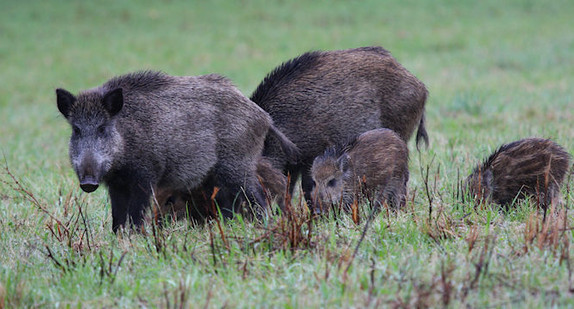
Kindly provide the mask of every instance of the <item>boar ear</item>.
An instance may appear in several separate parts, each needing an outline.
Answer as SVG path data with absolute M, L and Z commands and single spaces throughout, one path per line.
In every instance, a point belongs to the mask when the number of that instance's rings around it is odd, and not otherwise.
M 483 186 L 489 189 L 492 188 L 493 178 L 493 174 L 491 169 L 487 169 L 484 173 L 482 183 L 483 181 Z
M 347 173 L 349 169 L 350 165 L 350 157 L 348 154 L 344 154 L 337 160 L 339 165 L 340 170 L 344 173 Z
M 68 118 L 70 111 L 71 107 L 72 107 L 76 100 L 76 97 L 72 94 L 64 89 L 58 88 L 57 90 L 56 88 L 57 100 L 57 105 L 59 110 L 62 114 L 64 117 Z
M 110 91 L 104 95 L 103 101 L 103 105 L 105 109 L 109 112 L 110 116 L 114 116 L 115 115 L 122 109 L 123 105 L 123 92 L 122 88 L 117 88 L 111 91 Z

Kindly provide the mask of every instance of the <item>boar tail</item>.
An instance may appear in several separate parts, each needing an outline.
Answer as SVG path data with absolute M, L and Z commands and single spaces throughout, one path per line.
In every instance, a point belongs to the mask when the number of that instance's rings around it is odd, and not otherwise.
M 286 136 L 276 127 L 272 124 L 270 127 L 270 132 L 272 132 L 278 140 L 280 144 L 282 150 L 286 156 L 287 160 L 291 163 L 296 163 L 299 157 L 300 151 L 298 147 Z
M 428 148 L 429 144 L 429 140 L 427 132 L 425 126 L 425 116 L 423 112 L 418 128 L 416 136 L 416 144 L 417 150 L 420 150 L 420 143 L 423 139 L 426 147 L 424 148 Z

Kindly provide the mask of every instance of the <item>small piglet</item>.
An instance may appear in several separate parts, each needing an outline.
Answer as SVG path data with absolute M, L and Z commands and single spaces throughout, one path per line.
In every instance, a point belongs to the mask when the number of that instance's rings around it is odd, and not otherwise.
M 315 205 L 324 204 L 342 204 L 347 210 L 355 200 L 359 201 L 366 198 L 372 201 L 379 207 L 385 203 L 395 209 L 405 206 L 406 200 L 406 190 L 409 177 L 408 164 L 408 149 L 406 144 L 400 136 L 390 129 L 375 129 L 362 134 L 350 142 L 343 145 L 328 148 L 322 155 L 315 158 L 311 169 L 311 173 L 314 183 L 312 195 Z
M 492 202 L 502 205 L 510 205 L 513 201 L 529 196 L 537 198 L 544 210 L 553 203 L 558 202 L 560 198 L 560 188 L 571 165 L 571 156 L 564 148 L 549 139 L 535 138 L 527 138 L 501 146 L 480 165 L 476 168 L 466 180 L 465 191 L 469 193 L 476 203 L 487 202 Z

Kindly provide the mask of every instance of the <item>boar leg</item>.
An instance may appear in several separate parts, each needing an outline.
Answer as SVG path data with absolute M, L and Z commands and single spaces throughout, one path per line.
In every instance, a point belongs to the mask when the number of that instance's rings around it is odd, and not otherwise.
M 260 183 L 255 179 L 255 184 L 250 187 L 246 192 L 249 200 L 255 207 L 256 216 L 260 220 L 267 216 L 267 212 L 268 204 L 265 195 L 264 190 Z
M 399 181 L 390 181 L 384 189 L 382 193 L 377 197 L 378 201 L 376 204 L 378 208 L 379 207 L 383 206 L 386 200 L 388 206 L 393 210 L 398 210 L 404 208 L 406 201 L 406 185 L 405 185 Z
M 298 168 L 294 165 L 290 165 L 284 170 L 284 174 L 289 177 L 289 194 L 292 198 L 297 182 L 297 180 L 300 174 L 300 168 Z
M 140 185 L 142 184 L 132 182 L 124 185 L 112 184 L 109 185 L 109 192 L 112 210 L 112 229 L 115 233 L 121 226 L 125 226 L 128 216 L 131 224 L 136 227 L 141 226 L 143 218 L 143 210 L 149 206 L 149 201 L 151 193 L 148 185 Z
M 232 156 L 221 158 L 219 162 L 214 169 L 216 186 L 220 188 L 220 192 L 218 193 L 216 198 L 220 205 L 221 210 L 226 209 L 235 212 L 236 209 L 241 209 L 241 206 L 245 199 L 252 205 L 256 215 L 259 219 L 266 212 L 267 204 L 265 198 L 264 191 L 256 176 L 256 163 L 234 154 Z
M 251 213 L 244 213 L 241 208 L 241 205 L 245 202 L 249 203 L 252 207 L 256 218 L 261 219 L 265 216 L 267 205 L 263 189 L 260 184 L 249 185 L 245 186 L 239 185 L 230 185 L 229 183 L 225 186 L 220 187 L 220 190 L 217 195 L 216 199 L 224 217 L 233 217 L 233 213 L 241 212 L 249 216 Z

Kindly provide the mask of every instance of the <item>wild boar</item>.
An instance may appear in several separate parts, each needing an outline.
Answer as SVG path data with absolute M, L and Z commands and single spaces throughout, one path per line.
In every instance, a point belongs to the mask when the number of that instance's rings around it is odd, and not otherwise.
M 348 143 L 327 149 L 324 154 L 314 159 L 311 170 L 311 175 L 314 182 L 314 188 L 312 192 L 315 207 L 325 208 L 324 205 L 338 205 L 342 203 L 347 210 L 354 201 L 361 202 L 367 199 L 374 203 L 377 208 L 386 202 L 392 209 L 402 208 L 406 202 L 407 183 L 409 178 L 408 163 L 408 149 L 406 143 L 393 131 L 389 129 L 375 129 L 364 133 Z
M 476 167 L 466 180 L 465 189 L 477 204 L 485 202 L 493 202 L 507 207 L 516 200 L 522 199 L 528 196 L 536 198 L 544 209 L 560 200 L 560 189 L 571 164 L 571 156 L 564 148 L 549 139 L 537 138 L 527 138 L 503 145 L 487 158 L 483 163 Z
M 266 139 L 263 154 L 279 169 L 292 176 L 291 191 L 300 174 L 302 187 L 308 202 L 313 186 L 312 178 L 309 173 L 311 165 L 315 157 L 323 153 L 325 149 L 370 130 L 380 128 L 388 128 L 396 132 L 405 142 L 409 140 L 417 126 L 417 148 L 422 139 L 428 146 L 428 135 L 425 128 L 425 104 L 428 92 L 424 84 L 408 71 L 386 50 L 381 47 L 364 47 L 360 48 L 334 51 L 316 51 L 304 53 L 298 57 L 283 63 L 266 76 L 251 96 L 251 100 L 270 114 L 275 124 L 300 150 L 299 161 L 295 164 L 289 164 L 273 136 Z
M 113 231 L 126 224 L 128 218 L 136 227 L 142 223 L 142 212 L 149 206 L 152 188 L 167 188 L 178 191 L 186 191 L 197 187 L 211 177 L 214 186 L 220 187 L 230 195 L 244 196 L 256 209 L 258 217 L 264 214 L 267 206 L 263 189 L 256 176 L 257 161 L 261 154 L 267 132 L 273 132 L 283 145 L 291 142 L 282 140 L 282 133 L 275 129 L 268 114 L 242 94 L 227 78 L 214 74 L 199 76 L 171 76 L 160 72 L 144 71 L 115 77 L 98 87 L 81 92 L 76 96 L 63 89 L 56 89 L 58 109 L 72 127 L 69 152 L 72 165 L 79 179 L 80 187 L 86 192 L 94 192 L 102 182 L 108 186 L 111 202 Z

